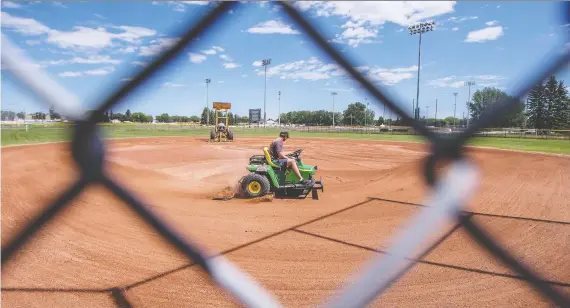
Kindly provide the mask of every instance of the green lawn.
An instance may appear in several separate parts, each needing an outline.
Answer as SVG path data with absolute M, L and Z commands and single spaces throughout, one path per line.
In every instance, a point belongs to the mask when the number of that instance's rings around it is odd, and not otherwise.
M 27 132 L 24 126 L 2 127 L 2 146 L 62 141 L 68 141 L 70 137 L 70 129 L 65 125 L 29 125 Z M 509 138 L 486 137 L 479 137 L 470 139 L 469 145 L 526 151 L 565 154 L 570 154 L 570 140 L 548 140 Z M 182 128 L 178 126 L 169 127 L 165 126 L 119 125 L 103 125 L 102 129 L 106 138 L 121 138 L 167 136 L 201 136 L 206 137 L 210 134 L 208 129 L 200 128 Z M 329 132 L 314 132 L 292 131 L 292 136 L 305 137 L 340 138 L 373 140 L 419 142 L 423 142 L 426 140 L 420 136 L 389 134 L 379 134 L 343 133 Z M 235 132 L 236 138 L 258 136 L 278 136 L 278 129 L 257 129 L 237 128 Z

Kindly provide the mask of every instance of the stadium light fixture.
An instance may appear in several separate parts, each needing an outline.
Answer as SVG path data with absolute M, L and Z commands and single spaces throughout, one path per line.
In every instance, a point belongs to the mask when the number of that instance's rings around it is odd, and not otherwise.
M 433 31 L 435 26 L 435 22 L 431 22 L 424 22 L 415 24 L 408 27 L 409 34 L 412 35 L 419 34 L 418 60 L 417 84 L 416 107 L 414 113 L 414 118 L 419 121 L 419 91 L 420 77 L 421 55 L 421 50 L 422 34 L 428 32 Z
M 264 121 L 264 129 L 266 126 L 266 90 L 267 72 L 267 65 L 268 67 L 271 63 L 271 59 L 269 58 L 267 58 L 262 60 L 262 66 L 264 67 L 265 75 L 264 97 Z
M 468 96 L 468 100 L 466 104 L 467 117 L 466 122 L 466 126 L 470 125 L 469 124 L 469 104 L 471 101 L 471 86 L 473 86 L 475 85 L 475 81 L 468 81 L 464 82 L 464 85 L 468 87 L 468 92 L 469 92 Z
M 333 107 L 332 122 L 333 120 L 333 127 L 335 127 L 335 104 L 334 97 L 339 94 L 336 92 L 331 92 Z
M 457 97 L 458 93 L 456 92 L 454 92 L 453 95 L 455 96 L 454 109 L 454 125 L 456 128 L 456 107 Z
M 208 121 L 210 120 L 209 117 L 210 113 L 209 106 L 209 92 L 208 94 L 209 83 L 211 83 L 211 79 L 210 78 L 206 78 L 205 80 L 206 84 L 206 93 L 207 91 L 206 99 L 207 117 L 206 125 L 209 125 L 210 122 Z

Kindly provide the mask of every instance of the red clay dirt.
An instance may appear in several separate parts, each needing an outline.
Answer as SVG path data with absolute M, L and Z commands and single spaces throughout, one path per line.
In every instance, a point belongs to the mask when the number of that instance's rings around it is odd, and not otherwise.
M 280 199 L 213 201 L 212 197 L 234 185 L 246 173 L 245 166 L 250 155 L 259 154 L 272 138 L 238 138 L 233 143 L 211 144 L 202 138 L 182 137 L 150 138 L 109 141 L 107 170 L 184 236 L 213 255 L 221 252 L 256 279 L 287 307 L 315 307 L 349 282 L 352 276 L 366 261 L 388 245 L 396 232 L 417 212 L 428 190 L 423 179 L 422 160 L 428 148 L 422 144 L 338 139 L 292 138 L 285 145 L 287 151 L 304 148 L 303 157 L 307 163 L 318 165 L 325 187 L 318 200 L 284 200 Z M 211 283 L 201 271 L 169 246 L 128 208 L 103 188 L 94 186 L 87 190 L 7 263 L 2 270 L 2 307 L 104 307 L 117 305 L 106 289 L 118 287 L 134 307 L 221 307 L 238 305 L 229 296 Z M 480 166 L 482 181 L 475 198 L 469 203 L 467 210 L 480 213 L 473 218 L 489 230 L 507 249 L 533 268 L 565 294 L 570 295 L 570 188 L 570 158 L 484 149 L 471 150 L 469 155 Z M 406 307 L 552 307 L 514 273 L 490 256 L 460 228 L 454 231 L 375 302 L 373 306 Z M 41 209 L 77 177 L 66 143 L 2 148 L 2 247 Z M 433 231 L 434 241 L 452 229 L 450 224 Z

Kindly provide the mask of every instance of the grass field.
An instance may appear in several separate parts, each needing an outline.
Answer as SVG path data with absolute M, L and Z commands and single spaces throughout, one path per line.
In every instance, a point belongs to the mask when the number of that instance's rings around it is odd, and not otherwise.
M 70 140 L 70 131 L 67 125 L 28 125 L 28 130 L 23 126 L 2 127 L 1 139 L 2 146 L 64 141 Z M 570 154 L 570 140 L 550 140 L 492 137 L 479 137 L 470 139 L 469 145 L 534 152 L 539 152 L 561 154 Z M 155 137 L 162 136 L 209 136 L 209 130 L 204 128 L 182 128 L 178 126 L 171 127 L 167 126 L 119 125 L 103 125 L 102 128 L 105 138 L 112 138 Z M 292 137 L 346 138 L 359 139 L 392 141 L 425 142 L 425 139 L 419 136 L 394 134 L 389 133 L 375 134 L 324 132 L 313 132 L 291 131 Z M 265 136 L 272 137 L 278 135 L 278 129 L 256 129 L 238 128 L 235 132 L 236 138 L 258 136 Z

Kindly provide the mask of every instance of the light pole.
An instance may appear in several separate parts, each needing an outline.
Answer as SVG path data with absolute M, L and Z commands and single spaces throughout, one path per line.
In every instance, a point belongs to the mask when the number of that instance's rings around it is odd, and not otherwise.
M 262 60 L 262 66 L 264 66 L 265 76 L 264 96 L 264 118 L 263 116 L 264 122 L 264 129 L 266 125 L 266 84 L 267 76 L 266 78 L 267 70 L 267 66 L 271 64 L 271 59 L 269 58 L 267 58 Z
M 369 103 L 367 102 L 367 98 L 365 98 L 366 106 L 364 116 L 364 126 L 366 130 L 367 122 L 367 115 L 368 107 Z
M 336 92 L 331 92 L 333 107 L 333 112 L 332 117 L 333 127 L 335 127 L 335 104 L 334 97 L 339 94 Z
M 469 104 L 471 101 L 471 94 L 470 90 L 471 86 L 475 85 L 475 82 L 473 81 L 466 81 L 468 82 L 464 82 L 465 86 L 468 86 L 468 93 L 469 91 L 468 101 L 466 106 L 467 110 L 467 114 L 466 125 L 467 127 L 469 124 Z
M 455 98 L 454 107 L 454 128 L 456 128 L 456 105 L 457 97 L 458 93 L 456 92 L 453 93 L 453 94 Z
M 410 35 L 419 34 L 418 60 L 417 86 L 416 103 L 415 115 L 414 118 L 419 121 L 419 89 L 420 77 L 421 55 L 421 48 L 422 34 L 427 32 L 432 31 L 435 25 L 435 22 L 424 22 L 422 23 L 415 24 L 408 27 L 409 33 Z
M 279 117 L 278 115 L 279 123 L 279 127 L 281 127 L 281 119 L 280 104 L 281 91 L 278 92 L 279 97 L 278 102 L 278 107 Z
M 209 84 L 211 81 L 211 79 L 210 78 L 206 78 L 205 83 L 206 81 L 207 95 L 206 100 L 207 118 L 206 125 L 209 125 L 209 117 L 210 113 L 209 106 L 209 98 L 208 94 Z
M 429 107 L 431 106 L 427 105 L 426 106 L 426 126 L 428 125 L 429 115 Z
M 436 128 L 437 126 L 437 111 L 438 103 L 438 99 L 436 99 L 435 112 L 435 117 L 434 122 L 435 120 L 434 124 Z

